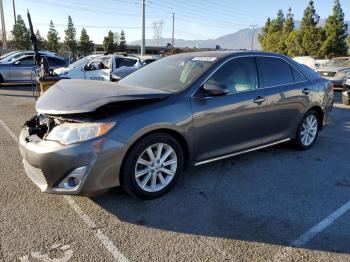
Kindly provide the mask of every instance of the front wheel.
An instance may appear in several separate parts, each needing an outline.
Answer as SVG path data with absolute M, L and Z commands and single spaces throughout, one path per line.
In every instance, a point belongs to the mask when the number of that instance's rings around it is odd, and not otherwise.
M 161 133 L 157 133 L 146 137 L 141 140 L 131 149 L 126 158 L 123 170 L 122 171 L 122 187 L 130 194 L 137 197 L 145 199 L 152 199 L 161 196 L 171 189 L 182 172 L 184 160 L 182 149 L 176 139 L 169 135 Z
M 311 148 L 314 144 L 316 141 L 318 135 L 320 124 L 319 116 L 317 112 L 313 110 L 310 110 L 310 111 L 306 113 L 298 128 L 296 137 L 294 141 L 294 143 L 298 149 L 303 150 L 307 150 Z

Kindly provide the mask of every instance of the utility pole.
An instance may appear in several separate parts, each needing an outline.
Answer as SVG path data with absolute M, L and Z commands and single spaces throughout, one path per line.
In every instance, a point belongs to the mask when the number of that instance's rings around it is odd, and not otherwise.
M 251 26 L 253 30 L 252 33 L 251 46 L 250 51 L 253 51 L 254 43 L 255 29 L 258 25 L 250 25 L 250 28 Z
M 174 51 L 175 45 L 174 47 L 175 41 L 174 33 L 175 23 L 175 13 L 173 13 L 172 18 L 172 23 L 173 21 L 172 26 L 172 45 L 173 53 Z
M 14 19 L 14 23 L 16 23 L 16 11 L 15 4 L 15 0 L 11 1 L 13 2 L 13 9 Z
M 141 56 L 144 56 L 145 54 L 145 0 L 141 0 L 142 2 L 142 32 L 141 49 Z
M 0 10 L 1 20 L 2 36 L 3 46 L 3 50 L 6 50 L 7 48 L 6 34 L 5 23 L 3 7 L 3 3 L 2 0 L 0 0 Z

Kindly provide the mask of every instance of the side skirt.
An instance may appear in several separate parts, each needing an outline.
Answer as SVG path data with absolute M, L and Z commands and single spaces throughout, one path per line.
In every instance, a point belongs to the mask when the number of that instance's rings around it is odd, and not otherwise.
M 265 148 L 275 145 L 283 143 L 292 140 L 289 138 L 275 142 L 271 143 L 261 146 L 237 152 L 233 153 L 232 153 L 218 157 L 213 158 L 199 162 L 197 162 L 193 165 L 196 166 L 197 166 L 224 159 L 239 155 L 262 149 Z

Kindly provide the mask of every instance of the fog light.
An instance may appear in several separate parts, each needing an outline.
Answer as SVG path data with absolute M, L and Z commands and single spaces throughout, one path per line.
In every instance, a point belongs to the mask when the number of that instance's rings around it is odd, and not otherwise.
M 58 188 L 69 189 L 73 189 L 77 188 L 80 184 L 85 174 L 87 167 L 85 166 L 80 167 L 75 169 L 64 178 L 58 186 Z

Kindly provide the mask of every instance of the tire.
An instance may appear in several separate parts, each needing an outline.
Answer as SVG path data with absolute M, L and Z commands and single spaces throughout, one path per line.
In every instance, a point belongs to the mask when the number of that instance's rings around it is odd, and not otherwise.
M 298 127 L 296 137 L 293 142 L 297 149 L 302 150 L 309 150 L 315 143 L 317 139 L 320 128 L 320 118 L 318 114 L 315 110 L 309 110 L 304 116 Z M 304 129 L 307 128 L 307 130 Z
M 184 156 L 182 148 L 175 138 L 167 134 L 161 133 L 155 133 L 143 138 L 134 145 L 129 152 L 126 157 L 122 170 L 121 184 L 122 188 L 132 196 L 143 199 L 153 199 L 162 196 L 172 188 L 183 171 L 184 161 Z M 152 161 L 152 154 L 154 158 Z

